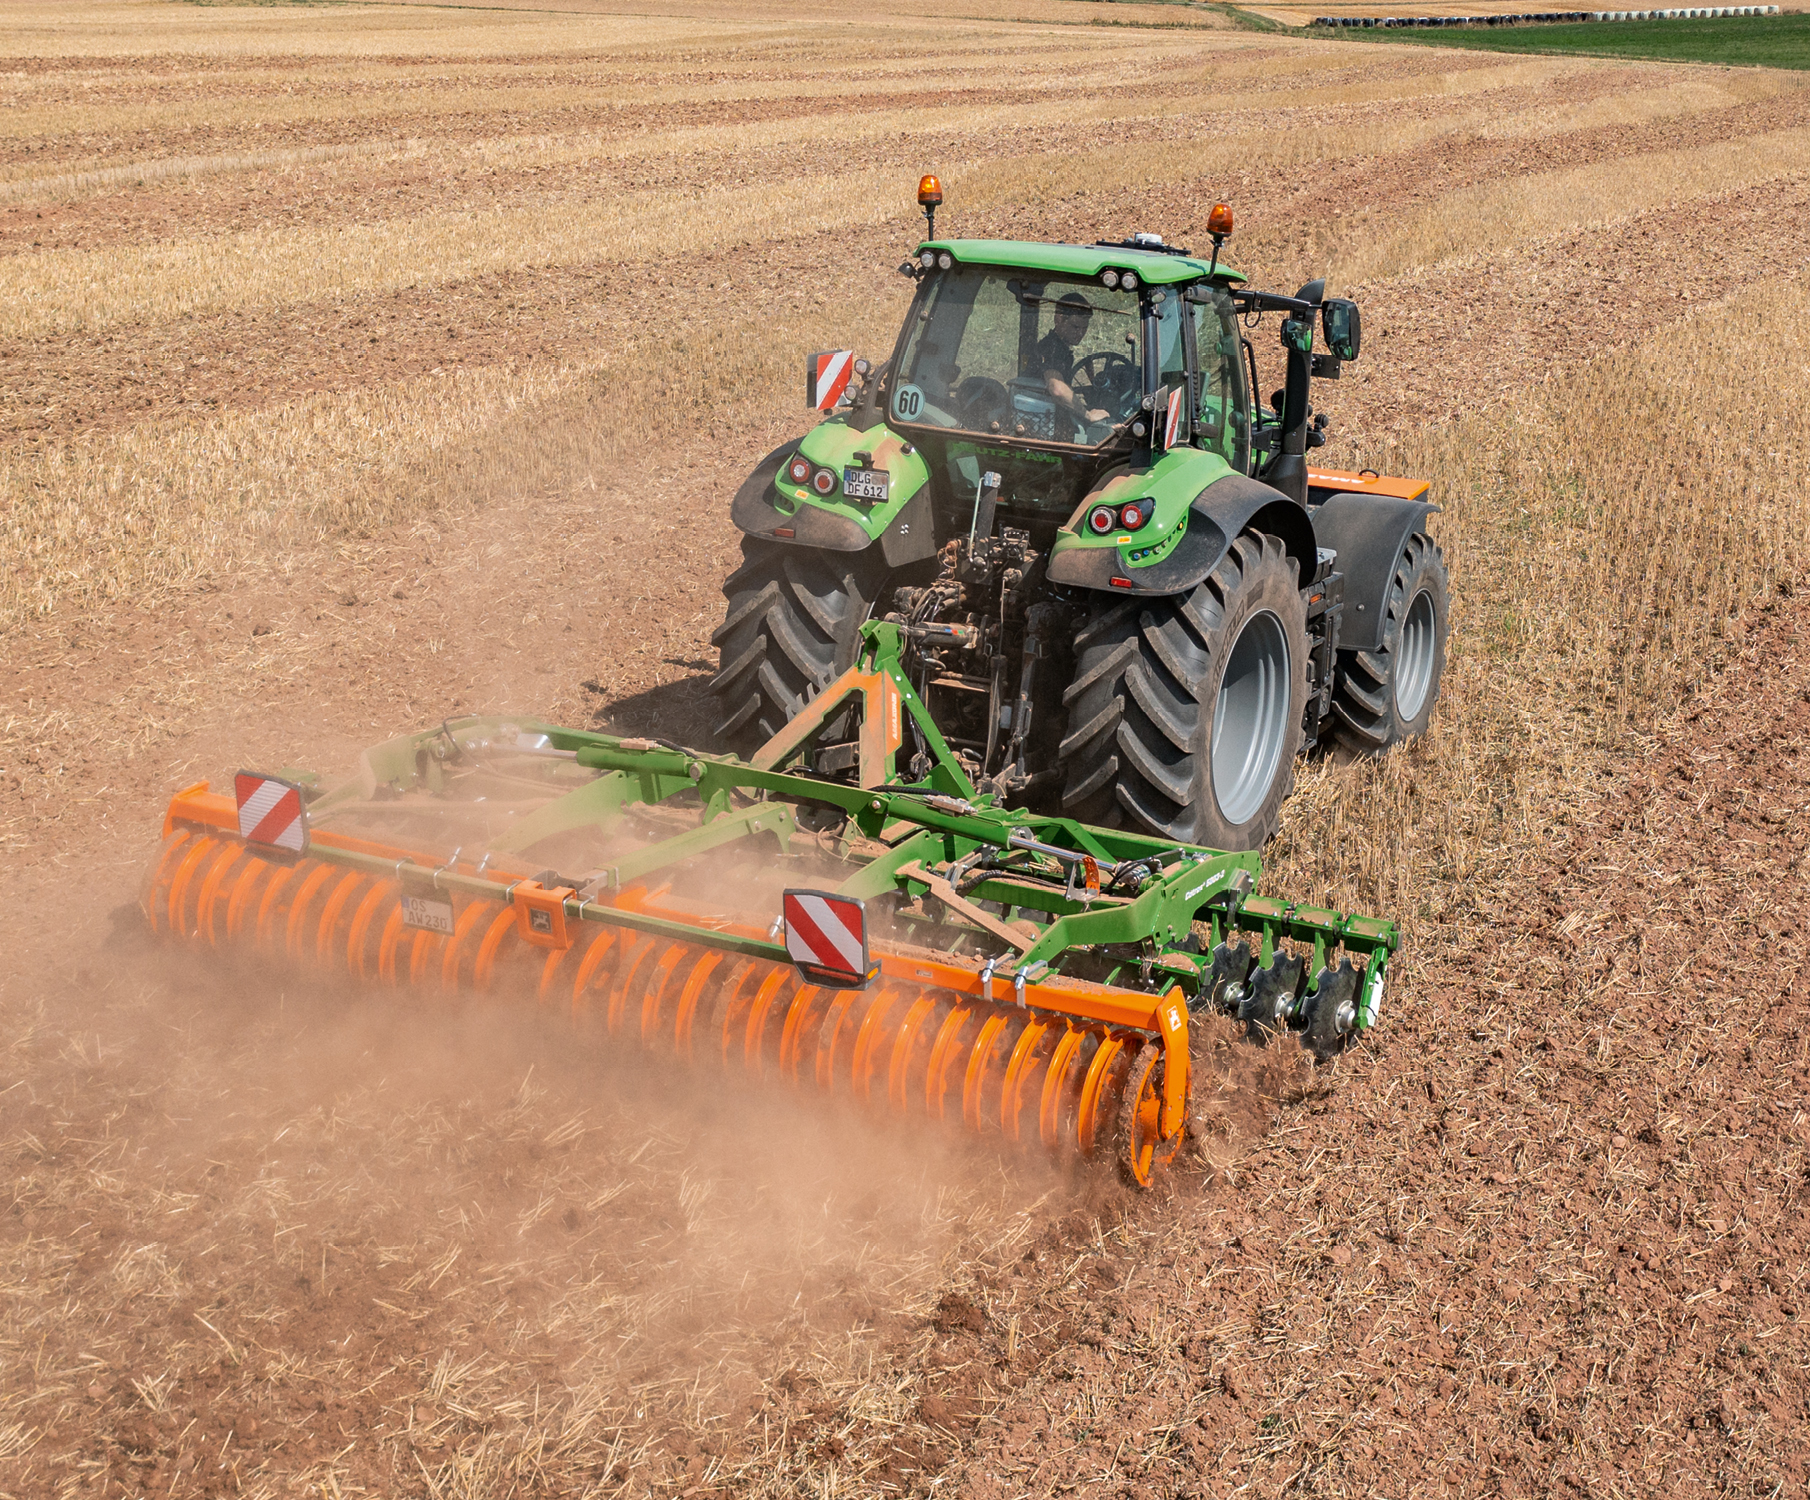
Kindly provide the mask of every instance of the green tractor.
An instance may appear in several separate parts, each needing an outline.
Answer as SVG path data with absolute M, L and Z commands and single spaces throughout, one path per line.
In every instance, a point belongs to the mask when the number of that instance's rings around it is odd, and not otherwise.
M 1447 572 L 1428 531 L 1427 482 L 1310 468 L 1307 453 L 1325 442 L 1326 418 L 1311 407 L 1311 380 L 1333 378 L 1360 353 L 1360 309 L 1312 282 L 1291 296 L 1255 291 L 1219 257 L 1233 217 L 1222 203 L 1209 220 L 1213 254 L 1201 258 L 1148 234 L 1086 246 L 934 237 L 935 179 L 920 187 L 931 234 L 901 268 L 917 290 L 890 359 L 875 366 L 842 350 L 810 359 L 806 391 L 826 420 L 764 458 L 733 499 L 744 559 L 725 583 L 726 619 L 715 633 L 720 741 L 747 757 L 857 657 L 864 621 L 884 618 L 900 627 L 912 683 L 974 784 L 1000 803 L 1227 851 L 1256 850 L 1274 833 L 1299 753 L 1320 745 L 1373 754 L 1425 731 L 1438 694 L 1447 634 Z M 1264 406 L 1251 331 L 1269 314 L 1279 315 L 1283 381 Z M 812 771 L 847 777 L 859 763 L 852 720 L 819 737 Z M 931 747 L 906 743 L 926 771 Z

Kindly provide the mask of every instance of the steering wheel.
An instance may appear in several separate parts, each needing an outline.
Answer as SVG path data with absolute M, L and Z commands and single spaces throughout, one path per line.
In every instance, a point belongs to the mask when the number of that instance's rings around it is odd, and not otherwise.
M 1140 396 L 1141 379 L 1137 367 L 1127 355 L 1109 350 L 1088 355 L 1078 362 L 1075 368 L 1077 394 L 1095 398 L 1089 403 L 1116 412 L 1122 416 L 1128 413 L 1128 402 Z
M 987 431 L 990 422 L 1003 422 L 1010 416 L 1010 397 L 1005 386 L 997 380 L 976 375 L 963 379 L 954 392 L 955 404 L 963 425 L 969 431 Z

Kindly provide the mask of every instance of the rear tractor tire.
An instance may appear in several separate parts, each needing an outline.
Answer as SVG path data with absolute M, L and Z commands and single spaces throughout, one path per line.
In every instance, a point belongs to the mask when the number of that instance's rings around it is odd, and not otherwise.
M 792 718 L 807 701 L 855 662 L 860 628 L 873 611 L 887 573 L 877 557 L 864 553 L 834 553 L 743 538 L 743 562 L 724 583 L 727 617 L 711 638 L 719 650 L 720 669 L 709 686 L 718 703 L 717 742 L 733 753 L 748 758 Z
M 1386 600 L 1383 639 L 1377 651 L 1340 650 L 1334 678 L 1333 710 L 1329 723 L 1331 741 L 1350 752 L 1373 755 L 1426 732 L 1438 696 L 1444 667 L 1448 627 L 1448 577 L 1439 548 L 1422 532 L 1412 534 L 1397 561 Z
M 1069 729 L 1061 747 L 1065 815 L 1103 826 L 1150 832 L 1164 838 L 1235 852 L 1257 849 L 1274 834 L 1302 744 L 1309 662 L 1305 615 L 1297 565 L 1276 537 L 1250 530 L 1237 537 L 1210 575 L 1186 595 L 1107 605 L 1084 626 L 1076 642 L 1076 678 L 1064 695 Z

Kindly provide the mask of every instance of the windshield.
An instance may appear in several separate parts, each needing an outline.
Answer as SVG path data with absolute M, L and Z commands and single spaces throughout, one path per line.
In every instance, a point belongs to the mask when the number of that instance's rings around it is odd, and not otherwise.
M 1097 283 L 1002 269 L 959 267 L 937 276 L 922 292 L 891 392 L 891 414 L 899 422 L 1034 441 L 1097 447 L 1111 440 L 1139 410 L 1142 393 L 1138 342 L 1141 332 L 1136 295 Z M 1184 366 L 1179 299 L 1171 294 L 1160 307 L 1160 366 L 1168 380 L 1178 378 Z

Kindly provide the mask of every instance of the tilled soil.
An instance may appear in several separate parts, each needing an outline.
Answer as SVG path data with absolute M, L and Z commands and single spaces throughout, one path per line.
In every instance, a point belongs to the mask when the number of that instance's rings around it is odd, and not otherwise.
M 998 1496 L 1117 1481 L 1130 1493 L 1235 1493 L 1243 1487 L 1339 1493 L 1802 1493 L 1807 1384 L 1806 1188 L 1810 1127 L 1801 1103 L 1810 1057 L 1801 1026 L 1810 823 L 1810 608 L 1797 598 L 1773 608 L 1713 690 L 1577 803 L 1566 828 L 1526 861 L 1520 898 L 1413 953 L 1412 995 L 1367 1049 L 1320 1076 L 1270 1140 L 1231 1167 L 1180 1176 L 1165 1199 L 1130 1205 L 1110 1230 L 1056 1225 L 1008 1276 L 977 1282 L 989 1314 L 938 1323 L 939 1388 L 966 1392 L 989 1412 L 960 1471 L 962 1492 Z M 1007 1357 L 1012 1321 L 1068 1328 L 1057 1349 Z
M 869 94 L 856 89 L 805 99 L 726 98 L 648 108 L 638 101 L 584 106 L 569 121 L 544 110 L 411 117 L 387 112 L 380 137 L 363 126 L 340 141 L 322 141 L 290 124 L 261 134 L 256 146 L 282 166 L 281 190 L 209 171 L 210 159 L 241 144 L 242 129 L 223 126 L 219 136 L 176 141 L 163 132 L 142 153 L 110 139 L 105 155 L 144 156 L 154 167 L 176 157 L 196 164 L 179 186 L 131 180 L 104 194 L 0 208 L 0 256 L 36 249 L 91 249 L 159 236 L 186 237 L 245 228 L 322 227 L 365 222 L 375 210 L 391 216 L 508 205 L 572 194 L 603 173 L 618 191 L 691 185 L 702 162 L 634 152 L 636 140 L 683 129 L 700 132 L 695 158 L 721 157 L 740 183 L 755 184 L 804 171 L 845 169 L 849 150 L 836 141 L 757 150 L 737 149 L 730 129 L 783 120 L 833 121 L 865 133 L 869 115 L 938 115 L 940 151 L 966 153 L 959 118 L 965 112 L 1061 102 L 1064 81 L 1035 68 L 1020 78 L 988 80 L 987 87 Z M 1514 156 L 1536 171 L 1652 150 L 1656 127 L 1573 132 L 1551 140 L 1479 141 L 1437 148 L 1449 173 L 1457 156 L 1474 176 Z M 1607 69 L 1545 84 L 1494 89 L 1491 96 L 1504 114 L 1535 107 L 1575 107 L 1625 88 L 1639 73 Z M 1135 83 L 1088 87 L 1087 99 L 1121 103 L 1127 114 L 1159 119 L 1195 81 L 1167 76 L 1193 64 L 1174 59 L 1140 68 Z M 1788 99 L 1767 107 L 1746 104 L 1692 114 L 1693 140 L 1758 133 L 1801 121 L 1801 109 Z M 1085 148 L 1091 133 L 1073 125 L 1007 125 L 986 131 L 993 154 Z M 1219 125 L 1285 126 L 1289 110 L 1266 114 L 1252 104 L 1288 81 L 1279 75 L 1239 79 L 1239 108 L 1217 111 Z M 527 148 L 562 127 L 581 129 L 596 145 L 592 160 L 535 163 Z M 1360 85 L 1383 76 L 1398 85 L 1409 70 L 1395 58 L 1382 68 L 1361 58 L 1325 68 L 1315 76 L 1325 89 Z M 918 134 L 895 140 L 869 135 L 861 141 L 861 161 L 916 166 L 924 146 Z M 0 169 L 45 174 L 47 147 L 18 140 L 0 144 Z M 1341 108 L 1344 118 L 1400 114 L 1399 100 Z M 1410 152 L 1390 162 L 1421 178 L 1429 165 Z M 321 161 L 281 162 L 283 151 L 336 153 Z M 513 142 L 526 159 L 498 162 L 494 149 Z M 385 160 L 375 173 L 357 159 L 372 151 Z M 1255 47 L 1239 58 L 1247 68 L 1265 55 Z M 1437 56 L 1421 65 L 1429 73 L 1451 65 Z M 329 89 L 309 95 L 322 103 L 338 96 Z M 88 161 L 70 162 L 78 178 Z
M 1148 1197 L 724 1084 L 648 1074 L 523 1016 L 380 999 L 262 973 L 218 975 L 143 942 L 130 902 L 169 790 L 242 764 L 342 766 L 357 748 L 455 711 L 508 706 L 695 741 L 709 735 L 709 637 L 737 544 L 724 512 L 746 460 L 802 427 L 787 408 L 722 424 L 702 450 L 497 497 L 217 579 L 167 607 L 57 614 L 8 635 L 0 675 L 9 721 L 36 725 L 0 772 L 6 891 L 0 1219 L 0 1495 L 955 1493 L 968 1495 L 1803 1493 L 1807 1048 L 1797 1026 L 1810 811 L 1810 604 L 1776 599 L 1701 697 L 1657 722 L 1524 853 L 1514 888 L 1480 890 L 1398 957 L 1380 1030 L 1332 1068 L 1210 1028 L 1193 1151 Z M 581 358 L 623 326 L 669 318 L 697 285 L 737 300 L 837 263 L 840 290 L 903 299 L 894 228 L 697 256 L 630 291 L 580 264 L 268 314 L 152 324 L 0 351 L 6 442 L 27 444 L 182 411 L 258 405 L 456 365 Z M 1332 392 L 1336 459 L 1653 332 L 1690 303 L 1803 270 L 1804 179 L 1563 231 L 1478 263 L 1408 271 L 1363 289 L 1375 353 Z M 1377 220 L 1476 182 L 1655 149 L 1667 126 L 1329 160 L 1309 192 L 1256 180 L 1240 191 L 1244 222 L 1309 221 L 1261 270 L 1274 285 L 1316 273 L 1314 216 L 1359 200 Z M 1000 212 L 984 231 L 1092 239 L 1140 223 L 1191 229 L 1213 184 L 1182 183 Z M 1699 141 L 1798 124 L 1798 95 L 1693 119 Z M 1663 69 L 1582 68 L 1546 97 L 1577 104 Z M 105 199 L 73 205 L 55 232 L 86 246 L 110 225 Z M 254 206 L 226 188 L 197 195 L 211 228 Z M 418 210 L 445 184 L 367 178 Z M 659 123 L 710 122 L 742 105 L 677 104 Z M 357 137 L 339 124 L 297 127 L 282 143 Z M 166 233 L 154 201 L 134 233 Z
M 1809 1049 L 1798 1025 L 1810 818 L 1810 609 L 1797 597 L 1768 610 L 1709 691 L 1578 802 L 1525 864 L 1516 900 L 1414 943 L 1374 1040 L 1318 1073 L 1291 1044 L 1257 1049 L 1222 1023 L 1204 1051 L 1198 1148 L 1155 1194 L 1135 1197 L 883 1132 L 731 1085 L 717 1100 L 612 1073 L 608 1060 L 502 1014 L 445 1015 L 334 993 L 216 985 L 136 940 L 129 914 L 110 938 L 78 918 L 57 961 L 42 944 L 7 986 L 19 1073 L 7 1103 L 13 1199 L 0 1224 L 12 1248 L 16 1326 L 85 1330 L 38 1378 L 36 1447 L 113 1493 L 229 1493 L 273 1474 L 334 1474 L 344 1493 L 450 1482 L 462 1463 L 496 1482 L 525 1478 L 518 1449 L 539 1371 L 551 1398 L 609 1370 L 593 1421 L 616 1424 L 619 1459 L 591 1458 L 593 1482 L 758 1490 L 788 1463 L 839 1465 L 852 1492 L 1105 1493 L 1797 1493 L 1804 1485 L 1806 1238 Z M 840 1330 L 867 1346 L 859 1383 L 821 1355 Z M 695 1409 L 674 1398 L 673 1377 L 707 1392 Z

